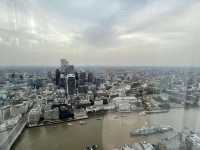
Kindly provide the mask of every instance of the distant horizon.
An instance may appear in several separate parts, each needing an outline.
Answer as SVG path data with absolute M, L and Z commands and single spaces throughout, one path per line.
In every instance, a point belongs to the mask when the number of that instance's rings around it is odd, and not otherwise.
M 106 65 L 94 64 L 96 65 L 88 64 L 70 64 L 73 65 L 76 67 L 151 67 L 160 68 L 158 67 L 165 68 L 200 68 L 200 65 L 174 65 L 168 66 L 170 65 L 166 66 L 168 65 Z M 7 68 L 12 67 L 52 67 L 57 68 L 61 66 L 59 65 L 0 65 L 0 68 L 5 67 L 9 67 Z

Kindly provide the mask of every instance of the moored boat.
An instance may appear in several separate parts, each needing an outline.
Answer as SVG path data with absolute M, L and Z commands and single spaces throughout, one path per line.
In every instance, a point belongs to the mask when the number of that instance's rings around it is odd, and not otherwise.
M 141 128 L 132 130 L 130 133 L 131 136 L 140 136 L 144 135 L 145 136 L 153 134 L 162 133 L 167 132 L 172 130 L 174 129 L 170 126 L 160 126 L 158 127 L 147 127 L 149 128 L 145 127 Z

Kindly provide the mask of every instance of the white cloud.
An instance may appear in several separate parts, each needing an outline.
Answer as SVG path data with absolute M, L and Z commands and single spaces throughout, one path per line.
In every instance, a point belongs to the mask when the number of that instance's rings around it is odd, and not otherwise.
M 46 0 L 42 1 L 38 0 L 19 0 L 15 2 L 15 6 L 11 3 L 0 2 L 0 50 L 1 54 L 0 59 L 0 64 L 52 64 L 58 61 L 59 57 L 66 57 L 75 63 L 80 64 L 102 64 L 117 65 L 121 64 L 126 65 L 184 65 L 188 64 L 195 65 L 200 65 L 200 59 L 196 56 L 200 56 L 199 48 L 200 32 L 199 27 L 200 23 L 199 19 L 200 15 L 200 2 L 197 0 L 171 0 L 167 1 L 161 0 L 113 0 L 109 1 L 105 0 L 100 1 L 94 0 L 90 0 L 84 1 L 80 0 L 74 1 L 70 0 L 50 1 Z M 9 53 L 16 53 L 19 61 L 11 59 Z M 31 56 L 35 59 L 38 57 L 38 61 L 32 61 Z M 50 58 L 44 60 L 44 55 Z M 30 59 L 25 58 L 23 56 L 30 57 Z M 31 55 L 32 53 L 36 56 Z

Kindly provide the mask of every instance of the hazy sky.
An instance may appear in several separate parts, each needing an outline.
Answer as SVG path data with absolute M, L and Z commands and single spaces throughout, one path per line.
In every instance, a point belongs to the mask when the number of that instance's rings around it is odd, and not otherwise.
M 67 58 L 72 64 L 109 65 L 184 65 L 200 65 L 200 0 L 0 0 L 0 65 L 58 65 L 60 58 Z

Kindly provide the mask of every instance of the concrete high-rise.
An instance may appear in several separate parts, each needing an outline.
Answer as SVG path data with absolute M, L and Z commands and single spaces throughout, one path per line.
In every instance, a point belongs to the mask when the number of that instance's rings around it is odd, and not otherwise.
M 66 78 L 66 91 L 67 95 L 71 96 L 76 94 L 76 78 L 74 74 L 68 74 Z
M 60 80 L 60 70 L 58 69 L 56 69 L 55 76 L 56 84 L 58 87 Z

